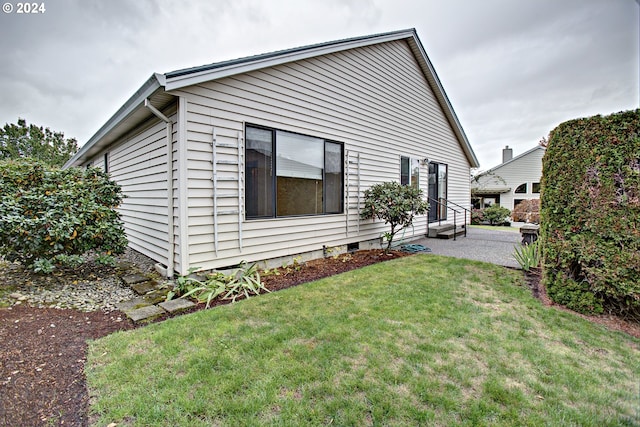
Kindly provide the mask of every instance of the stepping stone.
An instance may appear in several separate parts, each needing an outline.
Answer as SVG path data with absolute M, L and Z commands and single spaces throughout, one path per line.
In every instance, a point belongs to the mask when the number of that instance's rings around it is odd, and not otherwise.
M 131 285 L 137 283 L 144 282 L 149 280 L 148 278 L 142 275 L 138 274 L 134 274 L 130 275 L 122 276 L 122 280 L 126 283 L 124 284 Z
M 143 320 L 152 318 L 163 314 L 166 312 L 160 307 L 152 305 L 143 307 L 128 311 L 124 312 L 132 321 L 137 322 Z
M 165 310 L 171 313 L 187 309 L 196 305 L 192 302 L 183 298 L 179 298 L 172 300 L 168 301 L 157 304 Z
M 126 313 L 126 312 L 134 310 L 143 307 L 151 305 L 144 298 L 139 297 L 131 300 L 126 301 L 115 304 L 115 307 L 119 310 Z
M 119 261 L 116 266 L 116 268 L 123 271 L 127 271 L 133 269 L 135 266 L 135 264 L 129 261 Z
M 145 282 L 139 282 L 128 285 L 139 295 L 144 295 L 152 291 L 156 290 L 157 284 L 155 281 L 152 281 L 145 278 Z
M 157 304 L 157 303 L 165 301 L 168 293 L 170 291 L 167 289 L 158 289 L 151 292 L 149 292 L 143 296 L 141 297 L 149 304 Z

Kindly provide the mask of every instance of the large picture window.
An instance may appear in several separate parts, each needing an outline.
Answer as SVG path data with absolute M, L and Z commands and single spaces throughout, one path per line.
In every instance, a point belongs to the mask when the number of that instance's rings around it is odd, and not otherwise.
M 273 129 L 247 125 L 246 130 L 245 176 L 246 218 L 261 218 L 342 213 L 343 209 L 343 145 L 339 143 L 305 135 Z

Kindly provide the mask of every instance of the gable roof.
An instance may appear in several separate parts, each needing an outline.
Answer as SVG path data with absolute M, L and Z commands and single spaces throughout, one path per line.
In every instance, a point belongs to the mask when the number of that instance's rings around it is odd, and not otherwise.
M 509 160 L 476 175 L 476 178 L 492 173 L 500 169 L 505 166 L 515 162 L 524 157 L 525 157 L 538 150 L 546 151 L 546 148 L 540 145 L 538 145 L 533 148 Z
M 351 49 L 398 40 L 406 40 L 412 51 L 429 85 L 433 91 L 471 166 L 478 167 L 479 163 L 462 127 L 435 71 L 414 29 L 397 31 L 351 38 L 316 44 L 268 53 L 169 72 L 165 74 L 153 74 L 96 133 L 63 167 L 67 167 L 80 165 L 139 124 L 151 118 L 153 114 L 145 105 L 146 100 L 153 107 L 161 109 L 169 104 L 175 98 L 170 92 L 187 86 L 231 76 L 251 71 Z

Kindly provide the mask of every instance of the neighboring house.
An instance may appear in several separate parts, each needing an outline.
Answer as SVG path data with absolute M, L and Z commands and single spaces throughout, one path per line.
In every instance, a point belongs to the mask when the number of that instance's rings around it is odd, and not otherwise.
M 507 146 L 503 151 L 503 163 L 477 175 L 472 179 L 471 188 L 472 202 L 475 208 L 483 208 L 493 204 L 497 204 L 511 210 L 523 200 L 540 199 L 540 185 L 542 174 L 542 161 L 545 151 L 543 146 L 538 145 L 532 149 L 512 158 L 512 150 Z
M 377 247 L 387 226 L 379 221 L 359 220 L 364 191 L 375 183 L 393 180 L 420 187 L 426 194 L 470 208 L 469 173 L 479 163 L 414 29 L 318 44 L 160 74 L 153 74 L 65 166 L 92 166 L 105 167 L 127 196 L 119 208 L 131 247 L 167 266 L 168 273 L 186 274 L 192 266 L 206 270 L 234 265 L 242 261 L 284 260 L 301 253 L 308 257 L 322 255 L 322 247 L 349 249 Z M 418 217 L 404 237 L 422 237 L 427 230 L 427 216 Z M 431 220 L 446 219 L 447 208 L 433 208 L 430 213 Z

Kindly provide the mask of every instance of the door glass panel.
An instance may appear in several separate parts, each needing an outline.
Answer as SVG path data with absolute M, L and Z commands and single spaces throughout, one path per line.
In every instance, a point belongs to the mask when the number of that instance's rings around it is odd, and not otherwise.
M 412 157 L 411 162 L 411 186 L 416 187 L 414 188 L 419 188 L 419 160 Z

